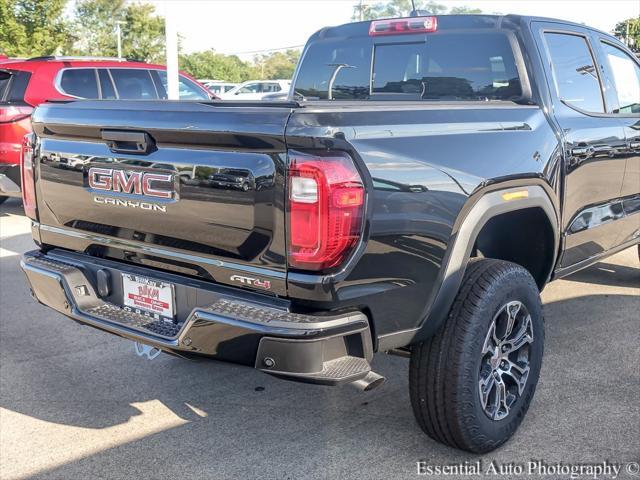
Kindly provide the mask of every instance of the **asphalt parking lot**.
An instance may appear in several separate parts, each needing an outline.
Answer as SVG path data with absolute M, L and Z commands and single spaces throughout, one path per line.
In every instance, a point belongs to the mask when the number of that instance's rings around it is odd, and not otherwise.
M 211 361 L 193 362 L 162 355 L 151 362 L 135 356 L 132 343 L 86 327 L 82 327 L 32 301 L 19 264 L 19 254 L 33 248 L 27 219 L 22 215 L 20 203 L 12 199 L 0 208 L 0 479 L 37 478 L 74 479 L 95 478 L 241 478 L 290 479 L 311 478 L 416 478 L 416 461 L 423 460 L 432 465 L 468 463 L 524 464 L 531 460 L 569 464 L 599 463 L 605 460 L 623 464 L 640 461 L 640 270 L 636 248 L 627 250 L 569 278 L 551 284 L 543 294 L 547 325 L 545 357 L 540 384 L 529 414 L 514 438 L 500 450 L 482 458 L 443 447 L 422 434 L 414 421 L 408 396 L 407 359 L 379 354 L 374 360 L 374 369 L 388 378 L 381 388 L 365 394 L 350 387 L 334 388 L 299 384 L 278 380 L 247 368 Z M 623 472 L 617 478 L 635 478 Z

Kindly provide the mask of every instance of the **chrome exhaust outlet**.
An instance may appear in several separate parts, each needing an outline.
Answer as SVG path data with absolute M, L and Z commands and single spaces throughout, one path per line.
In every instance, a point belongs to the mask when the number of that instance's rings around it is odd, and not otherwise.
M 382 376 L 372 371 L 370 371 L 366 376 L 361 379 L 355 381 L 350 384 L 362 391 L 369 391 L 381 385 L 385 381 L 385 377 Z

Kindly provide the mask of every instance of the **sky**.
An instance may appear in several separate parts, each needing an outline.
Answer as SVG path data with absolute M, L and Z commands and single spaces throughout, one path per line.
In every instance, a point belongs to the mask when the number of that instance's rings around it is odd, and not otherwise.
M 237 54 L 244 59 L 250 59 L 257 53 L 269 53 L 265 50 L 303 45 L 311 34 L 323 27 L 342 24 L 350 21 L 354 6 L 361 0 L 144 0 L 155 5 L 157 12 L 162 15 L 170 14 L 176 21 L 179 33 L 183 38 L 183 48 L 185 52 L 213 49 L 223 54 Z M 608 32 L 621 20 L 640 16 L 640 0 L 436 0 L 441 4 L 449 6 L 465 6 L 476 7 L 487 13 L 509 13 L 553 17 L 586 24 Z M 364 3 L 372 4 L 378 2 L 365 0 Z

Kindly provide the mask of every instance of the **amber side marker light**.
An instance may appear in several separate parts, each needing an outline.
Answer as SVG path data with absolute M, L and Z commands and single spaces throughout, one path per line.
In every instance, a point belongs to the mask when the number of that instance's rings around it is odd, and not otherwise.
M 522 190 L 518 191 L 506 192 L 501 195 L 503 200 L 508 201 L 526 198 L 528 198 L 529 194 L 528 190 Z

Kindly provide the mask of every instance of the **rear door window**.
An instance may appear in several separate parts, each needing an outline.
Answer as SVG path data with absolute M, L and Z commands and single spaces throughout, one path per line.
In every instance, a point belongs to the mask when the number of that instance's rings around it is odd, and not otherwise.
M 586 38 L 579 35 L 548 32 L 544 34 L 552 66 L 555 85 L 558 97 L 566 103 L 585 111 L 599 113 L 604 112 L 604 106 L 601 88 L 597 69 Z
M 405 97 L 427 100 L 515 100 L 523 94 L 512 48 L 508 38 L 504 33 L 483 33 L 445 34 L 429 36 L 425 42 L 415 43 L 376 45 L 375 50 L 373 71 L 372 92 L 373 96 Z
M 110 72 L 116 88 L 119 99 L 142 100 L 157 99 L 158 97 L 156 90 L 148 70 L 140 69 L 112 68 Z
M 83 68 L 76 69 L 71 69 L 63 70 L 61 75 L 60 86 L 63 93 L 80 98 L 95 99 L 99 98 L 97 81 L 95 69 Z
M 613 112 L 622 114 L 635 113 L 640 113 L 640 68 L 627 53 L 616 47 L 603 41 L 602 47 L 608 61 L 613 80 L 616 90 L 619 107 Z

